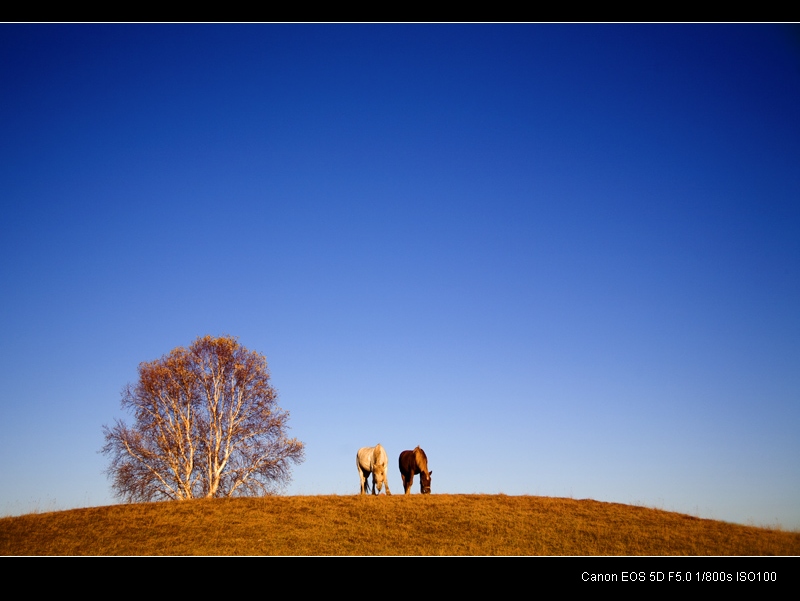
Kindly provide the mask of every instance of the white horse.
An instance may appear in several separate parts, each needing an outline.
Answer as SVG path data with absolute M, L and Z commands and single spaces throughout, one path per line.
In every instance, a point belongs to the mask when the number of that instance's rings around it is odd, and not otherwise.
M 362 447 L 357 453 L 357 468 L 359 473 L 361 484 L 361 494 L 365 494 L 365 481 L 367 492 L 369 488 L 368 476 L 372 473 L 372 494 L 377 495 L 381 490 L 384 483 L 386 487 L 386 494 L 391 496 L 386 473 L 388 460 L 386 452 L 382 446 L 379 444 L 374 447 Z

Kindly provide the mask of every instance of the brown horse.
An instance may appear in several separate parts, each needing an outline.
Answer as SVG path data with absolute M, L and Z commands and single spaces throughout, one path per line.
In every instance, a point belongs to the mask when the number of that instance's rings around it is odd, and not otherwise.
M 432 471 L 428 470 L 426 453 L 418 446 L 413 451 L 407 450 L 401 453 L 399 459 L 399 467 L 401 474 L 406 495 L 410 493 L 410 489 L 413 483 L 414 475 L 420 474 L 420 492 L 423 494 L 430 494 L 431 490 L 431 479 Z

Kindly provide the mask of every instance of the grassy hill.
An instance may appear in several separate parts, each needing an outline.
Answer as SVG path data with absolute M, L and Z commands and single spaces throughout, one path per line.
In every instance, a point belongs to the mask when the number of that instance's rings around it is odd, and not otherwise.
M 587 500 L 525 496 L 485 495 L 416 495 L 407 496 L 311 496 L 193 500 L 189 501 L 108 506 L 2 518 L 0 522 L 0 555 L 565 555 L 800 555 L 800 533 L 733 524 L 648 508 Z

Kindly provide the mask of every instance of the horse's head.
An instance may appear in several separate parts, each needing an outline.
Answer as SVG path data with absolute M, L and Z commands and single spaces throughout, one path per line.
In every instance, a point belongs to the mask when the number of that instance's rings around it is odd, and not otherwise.
M 385 466 L 381 465 L 377 465 L 373 467 L 373 480 L 374 486 L 378 492 L 380 492 L 386 479 L 386 473 Z
M 420 471 L 420 490 L 422 494 L 431 494 L 431 479 L 432 471 Z

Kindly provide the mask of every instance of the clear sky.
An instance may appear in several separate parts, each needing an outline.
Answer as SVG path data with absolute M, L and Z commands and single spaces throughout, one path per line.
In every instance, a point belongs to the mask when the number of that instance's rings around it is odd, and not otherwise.
M 390 456 L 389 485 L 402 492 L 396 456 L 421 444 L 433 470 L 433 493 L 529 494 L 638 504 L 747 524 L 800 528 L 800 33 L 777 25 L 30 25 L 0 24 L 0 256 L 2 336 L 0 340 L 0 515 L 114 503 L 101 454 L 102 426 L 122 417 L 119 391 L 137 377 L 137 367 L 203 335 L 235 334 L 243 345 L 266 355 L 292 430 L 307 446 L 305 463 L 295 469 L 287 494 L 357 494 L 356 449 L 381 442 Z

